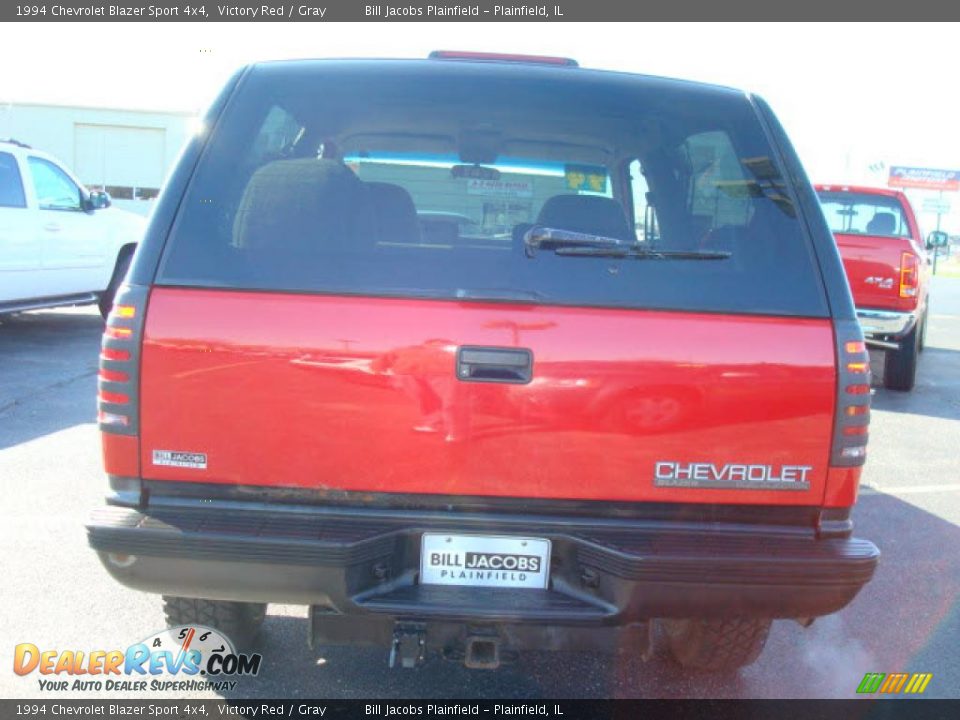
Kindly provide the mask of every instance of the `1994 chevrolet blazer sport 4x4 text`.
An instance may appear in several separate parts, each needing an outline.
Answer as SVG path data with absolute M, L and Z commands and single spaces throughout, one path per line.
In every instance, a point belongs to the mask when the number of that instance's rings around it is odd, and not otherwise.
M 873 574 L 879 553 L 871 542 L 853 538 L 851 519 L 867 437 L 870 367 L 839 255 L 813 189 L 781 127 L 763 100 L 733 89 L 587 69 L 560 59 L 437 53 L 420 61 L 300 61 L 256 65 L 239 72 L 220 96 L 165 187 L 104 334 L 99 385 L 99 419 L 111 492 L 88 524 L 89 540 L 110 573 L 125 586 L 163 594 L 169 622 L 213 624 L 242 644 L 253 639 L 268 602 L 309 605 L 312 644 L 376 644 L 388 649 L 391 662 L 413 667 L 435 650 L 475 667 L 496 667 L 507 653 L 532 648 L 647 652 L 654 636 L 685 666 L 714 669 L 742 666 L 758 657 L 773 619 L 810 620 L 846 606 Z

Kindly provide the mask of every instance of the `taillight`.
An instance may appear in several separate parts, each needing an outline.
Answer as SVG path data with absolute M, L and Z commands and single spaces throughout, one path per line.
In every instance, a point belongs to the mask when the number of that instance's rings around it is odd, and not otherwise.
M 857 321 L 841 321 L 836 323 L 838 362 L 837 400 L 831 466 L 847 467 L 863 465 L 865 459 L 870 409 L 870 364 L 861 329 Z
M 917 296 L 919 283 L 919 260 L 917 256 L 911 252 L 904 252 L 901 254 L 899 294 L 901 298 L 912 298 Z
M 125 435 L 136 435 L 138 431 L 139 361 L 143 319 L 143 311 L 146 305 L 147 289 L 139 286 L 123 285 L 117 292 L 114 305 L 107 319 L 102 341 L 98 380 L 98 424 L 102 431 Z

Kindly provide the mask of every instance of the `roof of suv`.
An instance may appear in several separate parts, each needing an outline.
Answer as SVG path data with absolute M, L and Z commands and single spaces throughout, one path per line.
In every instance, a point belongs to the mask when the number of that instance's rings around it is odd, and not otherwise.
M 31 146 L 16 139 L 12 138 L 0 138 L 0 145 L 7 145 L 25 149 L 32 149 Z
M 31 156 L 52 161 L 70 174 L 73 174 L 69 166 L 56 156 L 30 145 L 14 139 L 0 139 L 0 148 L 3 152 L 12 154 L 22 158 L 28 154 Z
M 698 92 L 744 96 L 745 90 L 701 82 L 610 70 L 585 68 L 553 62 L 537 62 L 533 59 L 510 60 L 505 57 L 492 56 L 488 59 L 444 57 L 421 59 L 306 59 L 260 61 L 249 66 L 257 71 L 285 75 L 309 74 L 319 70 L 337 70 L 352 71 L 375 68 L 379 71 L 413 71 L 441 75 L 453 74 L 481 76 L 499 76 L 516 79 L 517 75 L 595 83 L 600 82 L 623 86 L 641 84 L 661 89 L 690 89 Z

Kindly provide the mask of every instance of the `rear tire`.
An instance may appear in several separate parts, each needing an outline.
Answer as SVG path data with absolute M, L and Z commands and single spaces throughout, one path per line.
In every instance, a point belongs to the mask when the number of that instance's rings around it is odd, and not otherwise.
M 903 392 L 912 390 L 914 386 L 919 352 L 919 337 L 921 332 L 919 321 L 901 341 L 899 349 L 886 351 L 884 367 L 884 386 L 889 389 Z
M 712 672 L 731 671 L 751 664 L 759 657 L 765 645 L 772 621 L 767 619 L 695 619 L 661 620 L 673 658 L 681 665 L 687 668 Z
M 99 310 L 103 318 L 106 319 L 114 303 L 115 296 L 118 289 L 124 280 L 130 265 L 133 253 L 133 250 L 124 250 L 121 254 L 117 261 L 113 275 L 107 288 L 100 296 L 98 303 Z
M 266 604 L 211 600 L 170 596 L 163 596 L 164 613 L 169 627 L 196 624 L 215 628 L 225 634 L 235 645 L 237 650 L 241 651 L 253 646 L 266 614 Z

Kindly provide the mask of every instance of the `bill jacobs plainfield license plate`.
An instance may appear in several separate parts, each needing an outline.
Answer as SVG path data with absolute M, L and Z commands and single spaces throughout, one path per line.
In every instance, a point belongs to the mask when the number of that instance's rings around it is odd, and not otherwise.
M 551 544 L 547 539 L 501 536 L 457 535 L 426 533 L 422 538 L 420 583 L 424 584 L 546 589 L 549 573 Z

